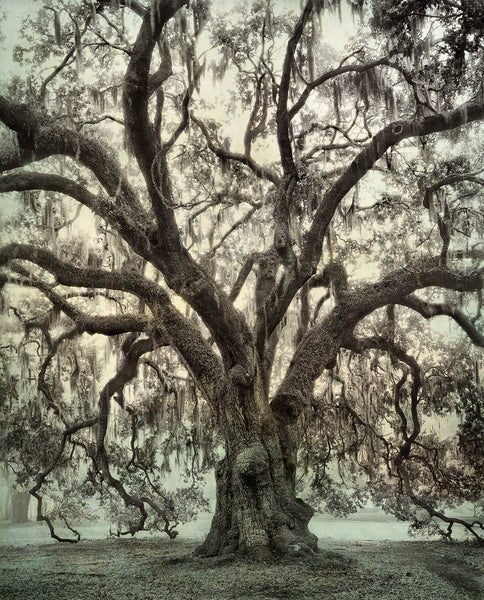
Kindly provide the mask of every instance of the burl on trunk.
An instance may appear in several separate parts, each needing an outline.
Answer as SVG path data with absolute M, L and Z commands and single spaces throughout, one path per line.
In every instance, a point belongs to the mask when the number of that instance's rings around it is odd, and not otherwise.
M 234 553 L 260 557 L 290 553 L 311 553 L 317 550 L 317 537 L 308 531 L 308 523 L 314 512 L 304 501 L 296 497 L 295 482 L 296 446 L 294 437 L 287 427 L 273 415 L 267 402 L 262 400 L 255 390 L 235 386 L 227 393 L 225 406 L 220 415 L 224 422 L 225 446 L 226 455 L 218 464 L 216 470 L 216 507 L 210 530 L 206 540 L 198 549 L 197 554 L 210 556 Z M 235 403 L 239 410 L 233 411 Z

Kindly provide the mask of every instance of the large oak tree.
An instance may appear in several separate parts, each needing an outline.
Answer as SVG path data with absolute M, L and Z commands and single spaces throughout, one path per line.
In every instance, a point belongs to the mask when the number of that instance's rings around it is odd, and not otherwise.
M 314 510 L 296 495 L 296 473 L 302 423 L 319 415 L 327 430 L 308 437 L 314 456 L 331 452 L 336 430 L 346 418 L 348 446 L 339 455 L 352 454 L 364 472 L 387 477 L 389 494 L 399 493 L 430 514 L 452 523 L 421 490 L 438 488 L 444 478 L 436 447 L 421 442 L 422 411 L 453 394 L 431 385 L 412 348 L 424 320 L 443 315 L 456 322 L 474 346 L 483 346 L 479 314 L 482 277 L 478 267 L 479 204 L 481 187 L 479 134 L 484 116 L 482 35 L 484 18 L 477 3 L 456 1 L 328 2 L 284 3 L 300 14 L 281 11 L 278 3 L 257 2 L 231 17 L 212 18 L 204 2 L 183 0 L 105 0 L 66 2 L 48 1 L 28 33 L 37 74 L 25 85 L 19 80 L 0 96 L 0 117 L 6 132 L 0 153 L 1 193 L 39 191 L 42 197 L 68 197 L 89 210 L 109 233 L 109 244 L 123 248 L 123 261 L 78 260 L 50 236 L 33 243 L 8 243 L 0 248 L 3 283 L 36 287 L 71 324 L 67 331 L 48 342 L 48 355 L 39 373 L 39 386 L 50 408 L 62 419 L 46 380 L 49 362 L 66 340 L 83 333 L 122 337 L 122 362 L 98 395 L 96 411 L 75 422 L 64 421 L 57 461 L 83 429 L 95 429 L 95 444 L 84 447 L 95 469 L 140 515 L 140 529 L 156 504 L 126 488 L 113 472 L 106 443 L 112 401 L 137 374 L 138 363 L 166 346 L 173 349 L 211 410 L 226 453 L 216 467 L 217 501 L 211 529 L 199 552 L 211 555 L 232 551 L 262 553 L 315 550 L 318 542 L 307 527 Z M 352 397 L 357 368 L 369 368 L 365 380 L 372 385 L 372 370 L 381 355 L 389 357 L 386 383 L 363 413 L 360 409 L 367 397 Z M 96 315 L 95 304 L 86 308 L 85 291 L 123 292 L 140 311 Z M 355 38 L 332 49 L 325 41 L 330 28 L 349 18 L 352 7 Z M 210 91 L 210 71 L 229 91 L 230 109 Z M 32 492 L 36 496 L 52 468 L 45 469 Z M 478 538 L 481 524 L 462 523 Z M 483 469 L 478 460 L 471 461 L 472 478 Z M 322 395 L 314 387 L 330 380 Z M 262 223 L 258 236 L 251 223 Z M 475 394 L 467 400 L 477 410 Z M 55 233 L 57 221 L 46 224 Z

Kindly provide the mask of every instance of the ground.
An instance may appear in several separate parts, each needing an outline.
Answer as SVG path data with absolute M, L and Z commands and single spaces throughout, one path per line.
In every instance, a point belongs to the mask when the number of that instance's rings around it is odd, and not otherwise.
M 230 557 L 222 559 L 198 559 L 191 555 L 198 542 L 182 540 L 116 538 L 100 540 L 87 540 L 75 545 L 57 544 L 42 544 L 0 547 L 0 598 L 6 600 L 24 600 L 34 598 L 45 600 L 231 600 L 278 599 L 331 600 L 356 599 L 379 600 L 477 600 L 484 597 L 484 549 L 468 543 L 422 542 L 320 542 L 321 549 L 317 562 L 301 558 L 271 562 L 235 561 Z

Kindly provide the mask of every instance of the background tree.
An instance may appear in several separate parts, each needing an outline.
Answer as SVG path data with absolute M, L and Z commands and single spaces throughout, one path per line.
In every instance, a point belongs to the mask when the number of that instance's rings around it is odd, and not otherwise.
M 0 98 L 0 118 L 5 125 L 1 157 L 0 192 L 22 192 L 30 217 L 0 251 L 5 288 L 18 284 L 39 290 L 50 303 L 50 314 L 64 314 L 67 325 L 53 335 L 52 318 L 37 327 L 45 342 L 37 383 L 57 427 L 57 452 L 44 472 L 50 472 L 75 449 L 89 458 L 93 478 L 114 489 L 139 518 L 129 531 L 144 528 L 148 519 L 166 509 L 160 489 L 148 496 L 154 462 L 139 466 L 140 454 L 148 452 L 136 434 L 136 421 L 156 394 L 148 393 L 144 404 L 125 392 L 144 361 L 164 383 L 163 363 L 173 351 L 188 374 L 192 415 L 203 397 L 223 442 L 225 457 L 216 466 L 217 502 L 211 530 L 199 552 L 212 555 L 227 552 L 312 552 L 318 543 L 307 527 L 314 510 L 296 495 L 298 446 L 303 469 L 313 477 L 313 491 L 341 513 L 351 509 L 367 494 L 399 516 L 425 522 L 415 508 L 450 524 L 459 522 L 482 541 L 482 524 L 446 517 L 441 507 L 479 498 L 483 471 L 477 448 L 482 429 L 479 358 L 467 343 L 459 353 L 432 340 L 432 329 L 422 338 L 424 320 L 443 315 L 454 321 L 475 346 L 483 346 L 480 317 L 482 277 L 479 269 L 482 196 L 480 122 L 484 117 L 482 77 L 482 10 L 470 2 L 323 2 L 308 0 L 297 17 L 268 2 L 253 2 L 234 17 L 210 15 L 207 4 L 180 0 L 67 2 L 50 0 L 24 30 L 28 46 L 15 49 L 16 59 L 32 67 L 24 81 L 15 80 Z M 86 406 L 79 402 L 66 419 L 61 409 L 51 360 L 69 349 L 68 340 L 89 333 L 117 338 L 119 365 L 112 377 L 95 371 Z M 134 423 L 128 465 L 141 479 L 124 479 L 110 422 L 113 398 Z M 457 438 L 444 444 L 428 429 L 426 419 L 459 409 L 465 415 Z M 331 49 L 330 28 L 348 21 L 352 9 L 355 37 Z M 326 467 L 331 462 L 356 491 L 348 500 Z M 91 227 L 77 230 L 81 212 Z M 37 495 L 46 475 L 32 489 Z M 95 432 L 88 444 L 82 436 Z

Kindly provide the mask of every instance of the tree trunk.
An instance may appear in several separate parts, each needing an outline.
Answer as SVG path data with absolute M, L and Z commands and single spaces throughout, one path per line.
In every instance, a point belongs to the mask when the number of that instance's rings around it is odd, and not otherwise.
M 295 444 L 287 442 L 292 439 L 282 431 L 267 405 L 263 414 L 252 420 L 246 417 L 257 413 L 246 409 L 251 404 L 255 407 L 252 394 L 247 391 L 242 400 L 246 410 L 237 414 L 244 416 L 235 424 L 232 416 L 238 412 L 230 411 L 230 402 L 226 406 L 225 415 L 230 414 L 231 422 L 224 427 L 226 446 L 226 456 L 216 466 L 216 507 L 209 534 L 197 551 L 200 555 L 211 556 L 234 553 L 262 557 L 287 553 L 296 554 L 312 553 L 317 550 L 317 537 L 308 531 L 308 523 L 314 512 L 305 502 L 295 496 Z M 239 389 L 238 402 L 242 401 Z
M 10 521 L 13 523 L 25 523 L 29 521 L 28 514 L 29 505 L 31 496 L 30 496 L 29 492 L 20 492 L 12 489 L 10 496 L 11 502 L 11 516 Z

